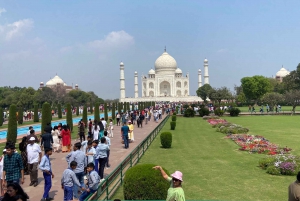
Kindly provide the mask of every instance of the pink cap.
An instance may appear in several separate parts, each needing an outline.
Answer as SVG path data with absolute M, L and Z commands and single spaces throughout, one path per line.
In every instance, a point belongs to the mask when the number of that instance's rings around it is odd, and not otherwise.
M 174 178 L 179 179 L 177 180 L 183 181 L 182 176 L 184 175 L 179 171 L 175 171 L 171 176 Z

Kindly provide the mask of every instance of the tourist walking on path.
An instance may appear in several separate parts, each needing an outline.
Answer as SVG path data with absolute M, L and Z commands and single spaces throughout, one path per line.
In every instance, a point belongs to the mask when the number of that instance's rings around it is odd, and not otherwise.
M 98 140 L 99 139 L 100 140 L 104 135 L 104 130 L 105 128 L 101 120 L 98 122 L 98 124 L 100 129 L 99 134 Z
M 104 136 L 106 140 L 106 144 L 107 144 L 109 149 L 107 150 L 107 154 L 106 167 L 109 168 L 110 166 L 109 162 L 110 150 L 111 143 L 110 138 L 107 136 L 108 134 L 106 130 L 104 133 Z
M 62 141 L 62 152 L 68 152 L 70 148 L 71 142 L 71 136 L 70 131 L 67 127 L 66 125 L 63 125 L 61 133 Z
M 39 143 L 39 139 L 38 138 L 35 134 L 35 130 L 30 130 L 30 133 L 27 137 L 27 143 L 28 143 L 30 138 L 33 137 L 35 138 L 35 142 L 38 143 Z
M 120 114 L 118 113 L 116 114 L 117 126 L 120 126 Z
M 43 198 L 42 197 L 41 201 L 46 201 L 53 200 L 53 198 L 50 198 L 49 195 L 50 190 L 52 186 L 52 180 L 54 177 L 54 175 L 52 171 L 51 164 L 49 156 L 52 155 L 52 149 L 48 149 L 48 147 L 45 151 L 45 155 L 43 156 L 41 161 L 39 167 L 43 172 L 44 181 L 45 181 L 44 187 L 44 191 Z
M 113 125 L 113 121 L 111 118 L 109 124 L 109 130 L 108 128 L 109 133 L 109 137 L 113 138 L 113 128 L 114 130 Z
M 81 120 L 79 123 L 79 130 L 80 142 L 85 141 L 85 126 L 83 121 Z
M 17 183 L 12 183 L 7 185 L 7 191 L 4 195 L 3 199 L 0 201 L 25 201 L 30 198 L 29 197 L 24 191 L 21 186 Z
M 94 126 L 93 124 L 92 130 L 93 140 L 98 140 L 99 136 L 100 128 L 98 124 L 97 120 L 94 120 Z
M 27 175 L 28 175 L 28 168 L 27 164 L 28 160 L 27 151 L 27 138 L 25 135 L 22 139 L 22 140 L 19 144 L 19 150 L 21 151 L 21 155 L 24 167 L 24 174 Z
M 185 197 L 184 192 L 181 185 L 183 181 L 182 176 L 184 175 L 179 171 L 175 171 L 171 176 L 171 177 L 167 175 L 161 166 L 155 166 L 154 169 L 159 170 L 160 170 L 161 174 L 165 180 L 166 179 L 169 183 L 170 181 L 170 187 L 168 190 L 166 201 L 175 201 L 173 200 L 180 201 L 185 201 Z
M 74 144 L 73 151 L 66 156 L 66 160 L 68 163 L 70 168 L 70 164 L 73 160 L 74 161 L 77 163 L 77 166 L 74 172 L 77 178 L 81 185 L 82 187 L 84 183 L 83 179 L 84 175 L 84 169 L 86 166 L 86 157 L 85 153 L 80 150 L 81 146 L 81 144 L 82 143 L 78 142 Z M 78 186 L 81 186 L 79 185 L 74 185 L 73 189 L 74 195 L 74 196 L 77 200 L 79 198 L 78 193 Z
M 97 146 L 96 151 L 96 158 L 98 159 L 99 163 L 99 175 L 101 179 L 100 181 L 104 180 L 104 170 L 107 159 L 107 150 L 109 150 L 109 146 L 106 143 L 106 138 L 104 137 L 101 138 L 101 143 Z
M 126 121 L 124 125 L 124 126 L 121 127 L 121 138 L 123 139 L 125 147 L 125 149 L 128 149 L 129 147 L 128 135 L 130 130 L 129 131 L 129 127 L 126 125 Z
M 30 176 L 30 181 L 32 182 L 28 185 L 32 186 L 32 184 L 35 188 L 38 184 L 38 164 L 40 163 L 42 155 L 40 146 L 39 145 L 35 143 L 35 139 L 33 136 L 32 138 L 30 138 L 28 146 L 27 144 L 28 162 L 28 168 Z M 24 165 L 25 167 L 25 164 Z
M 58 152 L 60 148 L 60 138 L 59 140 L 60 135 L 59 133 L 58 126 L 54 126 L 54 128 L 51 133 L 52 134 L 53 142 L 53 150 L 54 152 Z
M 98 174 L 94 169 L 94 165 L 93 163 L 89 163 L 87 166 L 88 178 L 87 187 L 80 197 L 79 201 L 84 201 L 89 195 L 94 193 L 97 190 L 99 182 L 100 182 L 100 178 Z
M 52 148 L 53 140 L 51 133 L 52 129 L 51 127 L 49 128 L 46 127 L 44 130 L 44 134 L 42 135 L 41 146 L 45 147 L 44 148 L 44 150 L 47 148 Z
M 92 128 L 93 124 L 91 119 L 89 119 L 88 128 L 88 136 L 92 137 L 90 138 L 93 139 L 92 130 Z
M 141 129 L 143 126 L 143 122 L 145 118 L 144 114 L 143 113 L 142 111 L 139 116 Z
M 130 142 L 133 142 L 134 140 L 134 136 L 133 129 L 134 131 L 134 126 L 131 121 L 128 121 L 129 126 L 128 124 L 128 126 L 130 131 L 129 132 L 129 137 L 128 137 Z
M 63 175 L 61 179 L 61 186 L 64 191 L 64 201 L 69 201 L 73 200 L 73 187 L 76 186 L 81 186 L 83 191 L 84 189 L 81 185 L 74 172 L 74 171 L 77 167 L 77 163 L 76 161 L 72 161 L 71 163 L 70 161 L 70 166 L 68 169 L 64 170 Z M 77 193 L 78 195 L 78 192 Z
M 24 182 L 24 169 L 22 160 L 21 156 L 17 153 L 14 152 L 15 148 L 14 144 L 10 143 L 8 143 L 8 145 L 6 147 L 6 154 L 4 158 L 3 175 L 3 181 L 2 183 L 4 187 L 5 185 L 5 180 L 7 184 L 15 183 L 19 183 L 21 178 L 21 184 L 25 183 Z

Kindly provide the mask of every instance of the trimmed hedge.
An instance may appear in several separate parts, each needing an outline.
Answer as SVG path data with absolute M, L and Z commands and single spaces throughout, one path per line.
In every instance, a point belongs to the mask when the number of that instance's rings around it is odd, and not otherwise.
M 66 118 L 67 124 L 70 128 L 72 133 L 73 129 L 73 124 L 72 113 L 71 104 L 69 103 L 67 103 L 66 107 L 67 105 L 67 113 Z
M 104 103 L 104 117 L 105 121 L 108 121 L 108 116 L 107 103 Z
M 194 117 L 196 112 L 192 109 L 191 108 L 187 108 L 184 112 L 184 117 Z
M 57 106 L 58 114 L 58 118 L 61 119 L 62 117 L 62 111 L 61 104 L 58 104 Z
M 16 142 L 17 134 L 17 118 L 16 114 L 17 112 L 17 108 L 15 104 L 11 104 L 13 105 L 10 105 L 9 110 L 9 118 L 7 134 L 7 141 L 10 141 L 15 143 Z
M 3 110 L 0 106 L 0 126 L 4 125 L 3 124 L 4 118 L 3 111 Z
M 172 121 L 170 122 L 171 130 L 175 130 L 176 125 L 176 121 Z
M 241 112 L 239 108 L 231 107 L 233 108 L 228 109 L 228 111 L 231 117 L 232 116 L 238 116 L 240 112 Z
M 176 115 L 172 115 L 171 119 L 173 120 L 171 121 L 176 121 L 177 120 L 177 116 Z
M 45 102 L 42 106 L 42 116 L 41 129 L 41 133 L 45 132 L 44 131 L 44 127 L 45 129 L 47 125 L 49 122 L 51 125 L 52 116 L 51 107 L 49 103 Z
M 39 122 L 38 109 L 38 104 L 34 104 L 34 122 Z
M 22 107 L 19 107 L 18 110 L 18 124 L 21 124 L 19 125 L 23 124 L 23 117 L 24 119 L 23 115 L 23 111 Z
M 205 116 L 209 116 L 209 112 L 210 113 L 208 108 L 203 107 L 197 112 L 199 112 L 199 116 L 201 117 Z
M 223 116 L 224 112 L 224 111 L 219 108 L 217 108 L 214 112 L 215 115 L 219 116 Z
M 113 120 L 115 120 L 115 116 L 116 110 L 115 112 L 116 106 L 115 102 L 113 102 L 112 105 L 112 115 L 111 116 Z
M 100 119 L 99 112 L 99 103 L 95 103 L 94 114 L 94 120 L 97 120 L 98 123 Z
M 172 142 L 172 133 L 170 132 L 162 132 L 160 136 L 161 144 L 163 148 L 171 148 Z
M 140 164 L 131 168 L 126 171 L 123 186 L 123 192 L 125 200 L 165 200 L 167 191 L 171 184 L 165 180 L 162 176 L 160 171 L 152 168 L 157 165 L 151 164 Z M 163 168 L 165 172 L 169 175 L 169 172 Z
M 77 106 L 76 109 L 76 116 L 79 116 L 79 106 Z
M 94 111 L 93 110 L 93 105 L 94 104 L 90 103 L 90 112 L 92 115 Z
M 83 110 L 82 119 L 85 125 L 86 128 L 87 126 L 87 120 L 88 122 L 87 117 L 87 107 L 86 104 L 83 108 Z

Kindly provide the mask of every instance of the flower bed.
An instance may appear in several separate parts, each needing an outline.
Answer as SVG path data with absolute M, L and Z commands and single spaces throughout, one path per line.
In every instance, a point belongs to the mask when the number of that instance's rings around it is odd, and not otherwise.
M 227 123 L 227 121 L 223 119 L 208 119 L 208 121 L 207 119 L 208 123 L 212 125 L 223 124 Z
M 213 128 L 216 128 L 216 131 L 219 132 L 227 134 L 232 134 L 245 133 L 249 132 L 249 129 L 236 124 L 234 124 L 230 123 L 223 119 L 207 119 L 208 123 L 212 125 Z
M 290 155 L 286 155 L 281 154 L 274 156 L 270 156 L 263 158 L 259 160 L 259 165 L 262 169 L 266 170 L 267 173 L 274 175 L 296 175 L 300 170 L 300 157 L 298 156 Z

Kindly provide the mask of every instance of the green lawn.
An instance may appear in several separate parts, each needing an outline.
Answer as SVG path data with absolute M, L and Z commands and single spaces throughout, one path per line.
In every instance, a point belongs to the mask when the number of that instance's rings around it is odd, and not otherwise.
M 281 106 L 281 111 L 286 112 L 290 112 L 292 110 L 292 106 Z M 238 107 L 241 111 L 242 112 L 248 112 L 248 108 L 247 106 L 245 107 Z M 260 106 L 256 106 L 254 107 L 256 112 L 259 112 L 260 108 Z M 266 104 L 264 104 L 264 109 L 263 107 L 265 114 L 266 112 Z M 300 111 L 300 107 L 296 107 L 296 111 Z M 275 113 L 275 110 L 274 111 Z
M 183 186 L 187 200 L 232 200 L 237 201 L 276 200 L 280 201 L 287 200 L 287 189 L 289 184 L 295 180 L 295 176 L 273 176 L 266 173 L 258 167 L 258 160 L 266 155 L 250 154 L 246 152 L 239 151 L 237 145 L 229 139 L 224 139 L 224 134 L 217 132 L 205 121 L 198 117 L 196 118 L 177 118 L 177 123 L 176 130 L 172 131 L 173 135 L 173 143 L 171 149 L 161 149 L 159 137 L 155 139 L 140 161 L 140 163 L 152 163 L 163 166 L 171 172 L 178 170 L 183 171 Z M 250 129 L 250 134 L 257 134 L 265 136 L 272 142 L 293 148 L 292 154 L 300 154 L 300 150 L 298 147 L 300 143 L 300 139 L 297 135 L 300 128 L 299 122 L 300 116 L 249 116 L 245 117 L 225 117 L 228 121 L 242 125 Z M 121 187 L 112 199 L 119 198 L 123 199 Z M 169 131 L 169 125 L 168 121 L 162 131 Z

